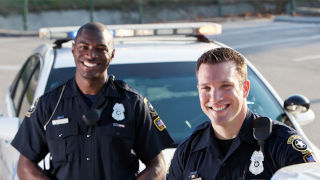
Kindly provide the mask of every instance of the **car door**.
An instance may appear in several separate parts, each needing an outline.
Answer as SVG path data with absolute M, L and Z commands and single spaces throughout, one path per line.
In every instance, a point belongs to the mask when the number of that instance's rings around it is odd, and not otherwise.
M 9 98 L 6 99 L 7 114 L 11 117 L 18 117 L 20 122 L 17 123 L 15 128 L 14 118 L 9 119 L 5 119 L 5 117 L 1 117 L 0 124 L 0 131 L 10 132 L 10 134 L 1 133 L 3 134 L 0 138 L 0 176 L 0 180 L 13 179 L 18 179 L 17 174 L 17 165 L 19 154 L 10 144 L 15 135 L 18 128 L 18 124 L 21 124 L 26 113 L 30 107 L 34 100 L 34 96 L 38 83 L 40 71 L 40 60 L 41 58 L 37 53 L 29 58 L 22 67 L 18 73 L 11 86 L 9 90 Z M 8 130 L 9 127 L 15 130 Z M 8 125 L 12 123 L 14 125 Z M 5 127 L 7 129 L 1 129 Z
M 30 57 L 23 66 L 23 67 L 19 72 L 17 76 L 14 81 L 13 85 L 11 86 L 10 93 L 15 114 L 16 118 L 17 116 L 22 121 L 25 115 L 25 114 L 30 107 L 33 102 L 34 98 L 34 94 L 37 86 L 38 84 L 40 69 L 40 56 L 36 54 Z

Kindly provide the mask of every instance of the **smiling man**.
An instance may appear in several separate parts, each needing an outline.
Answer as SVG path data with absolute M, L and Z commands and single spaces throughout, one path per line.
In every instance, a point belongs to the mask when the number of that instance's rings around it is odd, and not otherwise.
M 205 52 L 198 60 L 196 69 L 198 84 L 197 83 L 201 108 L 210 120 L 198 126 L 191 135 L 182 143 L 178 147 L 172 160 L 167 179 L 172 180 L 182 179 L 215 180 L 262 179 L 270 179 L 273 174 L 281 167 L 293 164 L 314 161 L 312 155 L 307 146 L 296 131 L 279 122 L 271 120 L 253 113 L 247 106 L 246 98 L 248 97 L 250 87 L 250 83 L 247 77 L 247 65 L 244 57 L 234 50 L 227 48 L 218 48 Z M 267 138 L 261 140 L 261 138 L 256 139 L 254 138 L 261 134 Z M 268 133 L 264 133 L 266 129 Z
M 152 179 L 165 179 L 166 165 L 161 151 L 173 142 L 159 116 L 148 101 L 122 81 L 116 80 L 112 76 L 108 77 L 107 70 L 114 56 L 113 37 L 105 25 L 98 23 L 87 23 L 80 28 L 72 46 L 72 52 L 76 66 L 75 77 L 68 80 L 60 86 L 39 98 L 27 114 L 14 139 L 11 144 L 21 153 L 18 164 L 18 175 L 22 180 L 41 179 L 77 180 Z M 50 152 L 50 167 L 46 172 L 39 168 L 38 163 Z M 139 173 L 139 159 L 146 165 L 146 169 Z

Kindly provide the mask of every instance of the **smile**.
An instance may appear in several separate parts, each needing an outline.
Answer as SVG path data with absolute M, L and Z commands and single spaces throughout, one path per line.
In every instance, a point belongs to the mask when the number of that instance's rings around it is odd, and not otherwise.
M 228 105 L 225 105 L 221 106 L 209 107 L 211 110 L 216 111 L 221 111 L 226 109 L 230 106 Z
M 93 63 L 85 61 L 82 63 L 86 66 L 91 68 L 94 67 L 98 66 L 98 63 Z

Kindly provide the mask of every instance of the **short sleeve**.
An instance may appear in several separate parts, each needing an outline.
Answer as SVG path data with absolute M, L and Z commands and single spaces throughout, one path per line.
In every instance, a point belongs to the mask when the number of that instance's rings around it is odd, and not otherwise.
M 45 135 L 42 123 L 40 122 L 46 117 L 43 117 L 42 108 L 43 110 L 43 103 L 40 98 L 39 102 L 39 104 L 37 99 L 35 102 L 27 113 L 20 127 L 11 144 L 14 147 L 23 155 L 27 157 L 30 160 L 37 163 L 43 159 L 46 155 L 48 151 Z
M 142 161 L 142 162 L 147 163 L 159 154 L 161 150 L 162 150 L 170 146 L 173 142 L 173 141 L 168 132 L 164 123 L 154 108 L 149 101 L 145 98 L 139 98 L 136 104 L 135 110 L 136 128 L 136 134 L 134 146 L 134 151 Z
M 175 152 L 172 160 L 171 161 L 168 174 L 166 179 L 168 180 L 172 180 L 183 179 L 183 171 L 182 156 L 180 146 L 179 146 Z
M 279 138 L 276 142 L 277 146 L 273 146 L 278 150 L 272 152 L 279 152 L 277 153 L 276 153 L 275 157 L 277 157 L 278 164 L 282 167 L 290 165 L 295 164 L 310 162 L 315 162 L 314 158 L 310 149 L 307 144 L 302 138 L 302 137 L 296 134 L 290 134 L 292 135 L 287 135 L 287 137 Z

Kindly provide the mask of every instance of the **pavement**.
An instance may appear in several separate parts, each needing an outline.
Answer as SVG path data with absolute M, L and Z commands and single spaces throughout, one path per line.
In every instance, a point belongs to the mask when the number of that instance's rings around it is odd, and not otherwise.
M 305 23 L 320 23 L 320 16 L 291 16 L 285 15 L 283 16 L 275 16 L 274 21 L 283 21 L 288 22 Z
M 38 32 L 34 31 L 26 31 L 12 30 L 4 29 L 0 29 L 0 37 L 34 37 L 38 36 Z
M 301 16 L 295 15 L 297 16 L 283 15 L 277 15 L 275 16 L 271 16 L 271 17 L 273 21 L 284 22 L 307 23 L 320 23 L 320 16 Z M 36 31 L 28 31 L 16 30 L 0 29 L 0 37 L 36 37 L 38 36 L 38 32 Z M 230 19 L 232 19 L 231 21 L 241 20 L 250 20 L 255 19 L 254 17 L 250 18 L 245 18 L 241 17 L 233 18 L 235 17 L 231 18 L 212 18 L 209 19 L 210 21 L 219 22 L 217 23 L 221 22 L 230 21 Z

